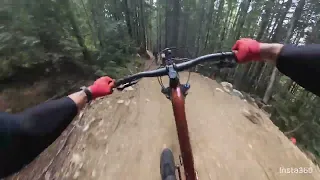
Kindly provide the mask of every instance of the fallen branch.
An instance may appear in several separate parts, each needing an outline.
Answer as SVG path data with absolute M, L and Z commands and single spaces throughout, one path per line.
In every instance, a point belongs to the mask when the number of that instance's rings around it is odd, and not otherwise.
M 302 127 L 305 123 L 306 122 L 303 122 L 300 124 L 295 128 L 289 131 L 283 133 L 286 135 L 288 135 L 296 131 Z

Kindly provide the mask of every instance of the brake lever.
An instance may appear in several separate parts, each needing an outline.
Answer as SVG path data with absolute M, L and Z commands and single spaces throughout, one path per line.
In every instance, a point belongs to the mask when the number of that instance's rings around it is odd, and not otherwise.
M 122 91 L 126 88 L 130 86 L 134 85 L 138 83 L 138 80 L 134 80 L 136 81 L 132 81 L 128 83 L 124 84 L 119 87 L 115 88 L 119 91 Z

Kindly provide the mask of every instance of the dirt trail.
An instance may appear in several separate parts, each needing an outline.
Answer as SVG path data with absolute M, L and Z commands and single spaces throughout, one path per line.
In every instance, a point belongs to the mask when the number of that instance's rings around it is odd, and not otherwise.
M 122 92 L 116 92 L 111 96 L 95 101 L 84 113 L 80 121 L 76 121 L 76 127 L 79 131 L 77 138 L 72 140 L 77 141 L 70 154 L 65 155 L 63 163 L 57 169 L 55 174 L 46 174 L 45 179 L 78 179 L 82 180 L 95 179 L 101 180 L 128 179 L 160 179 L 159 168 L 159 158 L 163 147 L 169 147 L 174 151 L 176 159 L 179 152 L 179 148 L 173 114 L 170 102 L 162 95 L 156 78 L 148 78 L 140 81 L 133 90 Z M 186 101 L 186 111 L 196 168 L 200 180 L 227 179 L 271 180 L 280 179 L 289 180 L 302 179 L 306 180 L 320 179 L 320 172 L 318 167 L 314 166 L 309 159 L 280 132 L 264 114 L 260 112 L 263 118 L 262 125 L 254 124 L 242 115 L 242 109 L 251 109 L 258 112 L 255 108 L 237 97 L 214 90 L 221 86 L 214 81 L 197 74 L 191 74 L 191 88 Z M 280 173 L 280 168 L 291 168 L 310 167 L 314 171 L 310 174 L 286 174 Z M 188 73 L 181 73 L 182 83 L 186 80 Z

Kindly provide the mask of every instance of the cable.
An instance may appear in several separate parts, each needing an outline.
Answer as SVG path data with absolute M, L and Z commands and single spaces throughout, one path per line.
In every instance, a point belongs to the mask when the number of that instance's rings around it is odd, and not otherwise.
M 158 76 L 157 79 L 161 87 L 164 88 L 163 82 L 162 81 L 162 77 L 160 76 Z M 162 68 L 164 66 L 160 65 L 157 69 Z

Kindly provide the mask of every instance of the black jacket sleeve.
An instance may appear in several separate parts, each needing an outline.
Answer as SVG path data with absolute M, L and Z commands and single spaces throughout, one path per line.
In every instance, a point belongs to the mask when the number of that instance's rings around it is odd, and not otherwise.
M 36 157 L 56 139 L 70 123 L 77 114 L 77 105 L 68 97 L 47 102 L 26 110 L 24 112 L 17 114 L 0 113 L 0 178 L 5 177 L 21 169 L 21 168 L 29 163 Z
M 297 46 L 289 45 L 285 45 L 281 51 L 277 60 L 277 67 L 279 71 L 288 76 L 298 84 L 303 87 L 307 90 L 319 96 L 320 96 L 320 86 L 317 79 L 320 77 L 320 45 L 314 44 L 315 45 Z

